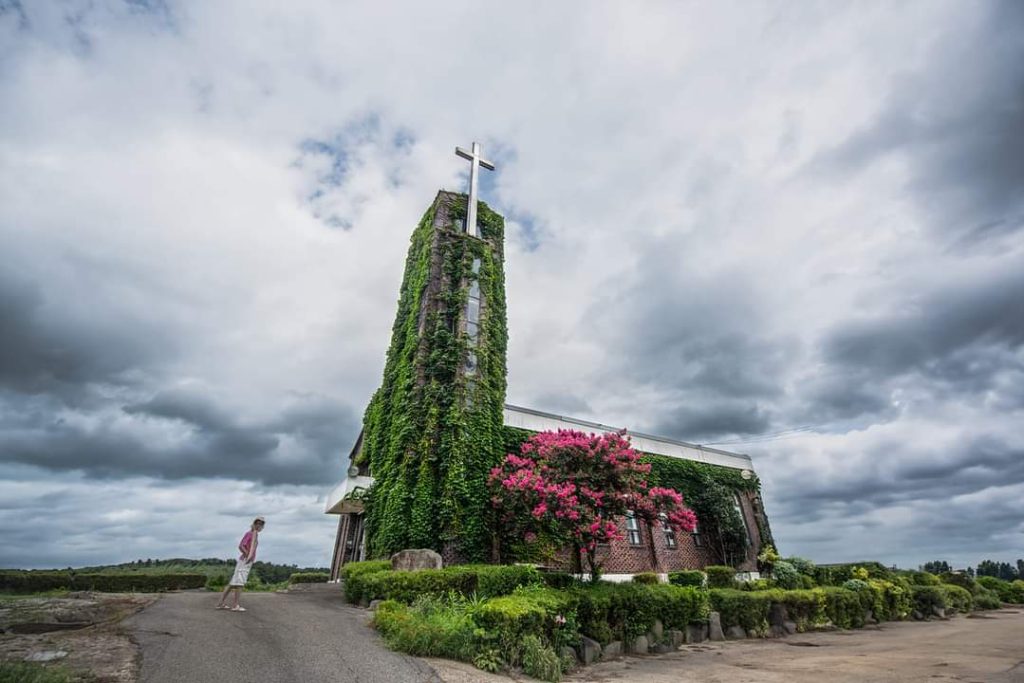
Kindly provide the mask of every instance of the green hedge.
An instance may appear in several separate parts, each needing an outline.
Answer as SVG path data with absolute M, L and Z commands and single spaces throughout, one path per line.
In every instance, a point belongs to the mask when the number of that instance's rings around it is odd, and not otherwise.
M 767 621 L 771 604 L 780 601 L 783 591 L 776 590 L 756 591 L 746 591 L 730 588 L 716 588 L 709 591 L 711 608 L 720 613 L 722 628 L 727 628 L 731 626 L 741 626 L 746 630 L 754 630 L 763 634 L 767 629 Z
M 634 583 L 650 585 L 657 584 L 660 582 L 658 575 L 652 572 L 644 572 L 633 575 L 632 580 Z
M 435 598 L 427 597 L 411 607 L 390 599 L 380 604 L 374 614 L 373 622 L 391 648 L 416 656 L 433 656 L 471 662 L 477 651 L 476 624 L 468 613 L 445 605 Z
M 650 585 L 628 583 L 624 584 L 599 584 L 574 590 L 580 632 L 604 644 L 613 640 L 628 641 L 651 630 L 656 619 L 661 620 L 665 629 L 681 629 L 690 623 L 706 620 L 709 612 L 707 592 L 691 587 L 683 587 L 664 584 Z
M 905 574 L 906 577 L 912 585 L 923 586 L 937 586 L 942 583 L 938 576 L 924 571 L 910 571 Z
M 299 583 L 324 583 L 328 582 L 330 578 L 330 574 L 326 572 L 301 572 L 290 575 L 288 582 L 294 584 Z
M 959 573 L 946 572 L 939 577 L 942 583 L 961 587 L 973 594 L 977 593 L 981 586 L 970 575 Z
M 892 580 L 893 572 L 879 562 L 870 561 L 866 562 L 826 565 L 818 565 L 813 568 L 813 580 L 820 586 L 840 586 L 847 581 L 855 578 Z M 867 576 L 863 576 L 865 572 Z
M 970 591 L 960 586 L 954 585 L 943 585 L 939 587 L 944 594 L 946 607 L 954 609 L 959 612 L 964 613 L 970 612 L 973 608 L 973 597 Z
M 810 589 L 792 590 L 773 589 L 761 591 L 746 591 L 735 589 L 714 589 L 710 591 L 711 607 L 720 614 L 722 627 L 740 626 L 745 630 L 765 634 L 769 628 L 768 619 L 772 603 L 784 604 L 791 620 L 797 623 L 798 630 L 803 630 L 829 622 L 840 628 L 858 628 L 864 625 L 864 611 L 859 593 L 836 586 Z
M 453 592 L 466 596 L 475 594 L 479 597 L 495 597 L 512 593 L 517 587 L 543 583 L 541 575 L 534 567 L 521 565 L 458 565 L 436 570 L 400 571 L 372 571 L 359 575 L 356 591 L 350 592 L 346 582 L 346 597 L 351 602 L 378 599 L 391 599 L 410 604 L 421 595 L 442 595 Z
M 341 575 L 343 582 L 346 599 L 353 603 L 359 603 L 366 593 L 366 581 L 371 574 L 391 570 L 391 563 L 387 560 L 371 560 L 373 561 L 351 562 L 343 565 L 341 569 Z
M 733 567 L 712 565 L 705 567 L 705 572 L 707 576 L 707 584 L 709 588 L 727 589 L 736 587 L 736 581 L 735 579 L 736 571 Z
M 515 665 L 519 664 L 521 657 L 520 644 L 526 636 L 536 636 L 546 644 L 573 645 L 578 641 L 577 624 L 574 605 L 575 599 L 571 593 L 540 586 L 532 586 L 519 589 L 512 594 L 493 598 L 485 602 L 475 613 L 476 622 L 487 632 L 507 661 Z
M 703 587 L 705 583 L 705 576 L 703 572 L 696 570 L 681 570 L 683 571 L 670 572 L 668 575 L 669 583 L 673 585 L 699 587 Z
M 997 594 L 998 598 L 1003 602 L 1014 604 L 1020 604 L 1024 603 L 1024 581 L 1018 580 L 1011 582 L 996 577 L 986 576 L 977 577 L 977 583 L 982 587 Z
M 32 593 L 60 589 L 105 592 L 155 592 L 186 589 L 203 588 L 207 580 L 206 575 L 197 573 L 174 573 L 160 574 L 138 573 L 123 573 L 119 574 L 34 571 L 21 572 L 13 571 L 0 572 L 0 591 L 16 593 Z

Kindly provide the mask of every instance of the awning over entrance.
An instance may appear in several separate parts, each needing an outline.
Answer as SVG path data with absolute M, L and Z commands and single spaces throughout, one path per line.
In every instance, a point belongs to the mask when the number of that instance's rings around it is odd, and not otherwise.
M 325 514 L 336 514 L 359 513 L 363 511 L 361 496 L 367 491 L 374 481 L 373 477 L 365 476 L 346 477 L 341 483 L 340 483 L 328 494 L 325 509 Z

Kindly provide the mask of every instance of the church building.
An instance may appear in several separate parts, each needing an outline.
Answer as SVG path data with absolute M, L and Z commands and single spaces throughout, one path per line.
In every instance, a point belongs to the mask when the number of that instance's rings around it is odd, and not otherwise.
M 440 191 L 412 236 L 381 385 L 368 404 L 362 430 L 350 454 L 347 477 L 329 493 L 325 512 L 340 516 L 330 572 L 333 580 L 346 562 L 388 556 L 405 548 L 432 548 L 441 553 L 446 563 L 516 561 L 494 527 L 487 480 L 491 468 L 535 432 L 564 429 L 594 433 L 620 431 L 614 427 L 505 404 L 507 331 L 504 274 L 504 219 L 476 198 L 480 166 L 493 170 L 474 143 L 471 152 L 457 148 L 457 154 L 471 162 L 469 195 Z M 728 563 L 741 571 L 756 572 L 756 555 L 771 536 L 750 457 L 641 433 L 629 433 L 631 443 L 652 466 L 650 481 L 679 491 L 698 517 L 698 528 L 681 538 L 667 526 L 649 524 L 631 516 L 619 520 L 622 539 L 598 548 L 597 557 L 607 578 L 624 578 L 640 572 L 663 572 Z M 565 552 L 543 560 L 550 568 L 567 569 Z

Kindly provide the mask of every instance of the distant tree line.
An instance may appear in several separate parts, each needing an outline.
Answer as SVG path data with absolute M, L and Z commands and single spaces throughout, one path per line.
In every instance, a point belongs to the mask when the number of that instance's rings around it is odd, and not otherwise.
M 1008 562 L 1000 562 L 986 559 L 980 562 L 976 569 L 972 567 L 967 567 L 966 573 L 971 576 L 988 576 L 997 578 L 1007 581 L 1013 581 L 1019 579 L 1024 580 L 1024 559 L 1017 559 L 1014 567 Z M 955 571 L 947 561 L 929 561 L 920 566 L 920 570 L 938 575 Z

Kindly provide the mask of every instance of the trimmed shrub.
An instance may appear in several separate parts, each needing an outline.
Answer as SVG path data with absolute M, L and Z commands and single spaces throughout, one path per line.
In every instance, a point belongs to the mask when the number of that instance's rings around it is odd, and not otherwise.
M 1020 604 L 1024 603 L 1024 581 L 1020 580 L 1015 580 L 1011 582 L 995 577 L 987 576 L 982 576 L 977 579 L 978 584 L 986 589 L 995 592 L 1003 603 Z
M 824 613 L 832 624 L 842 629 L 859 628 L 864 625 L 864 611 L 858 594 L 840 587 L 822 587 L 813 591 L 824 597 Z
M 946 596 L 941 586 L 929 586 L 915 585 L 911 588 L 914 608 L 926 617 L 932 616 L 934 607 L 945 609 L 946 605 Z
M 634 575 L 632 578 L 633 583 L 651 585 L 660 583 L 658 575 L 652 572 L 645 572 Z
M 703 572 L 695 570 L 681 570 L 683 571 L 669 572 L 668 577 L 669 583 L 673 585 L 682 586 L 703 587 L 705 583 L 705 576 Z
M 943 592 L 945 600 L 944 600 L 946 608 L 952 608 L 959 612 L 964 613 L 970 612 L 973 607 L 973 597 L 970 591 L 960 586 L 947 584 L 937 587 Z
M 788 562 L 783 560 L 778 560 L 774 565 L 772 571 L 772 577 L 779 587 L 785 589 L 795 589 L 801 587 L 800 575 L 796 568 Z
M 912 585 L 923 586 L 937 586 L 941 584 L 939 577 L 928 572 L 922 571 L 909 571 L 906 576 Z
M 346 583 L 346 595 L 350 601 L 381 599 L 391 599 L 411 604 L 418 596 L 425 595 L 439 596 L 452 592 L 466 596 L 474 594 L 485 598 L 511 594 L 517 587 L 542 584 L 541 574 L 533 567 L 517 565 L 458 565 L 436 570 L 400 571 L 377 571 L 360 576 L 358 598 L 350 597 Z
M 811 560 L 805 558 L 793 556 L 795 557 L 782 558 L 783 560 L 794 567 L 799 574 L 813 578 L 816 566 Z
M 358 603 L 366 596 L 366 581 L 372 574 L 390 570 L 392 564 L 387 560 L 373 560 L 375 561 L 351 562 L 343 565 L 341 569 L 341 576 L 343 581 L 345 597 L 350 603 Z
M 111 573 L 31 572 L 0 572 L 0 591 L 19 593 L 31 593 L 59 589 L 105 592 L 161 592 L 171 590 L 202 588 L 206 585 L 207 579 L 206 575 L 198 573 L 171 573 L 161 574 L 139 573 Z
M 991 610 L 1001 608 L 1002 602 L 997 592 L 991 590 L 986 588 L 980 588 L 978 593 L 973 597 L 975 607 L 980 610 Z
M 464 609 L 433 596 L 425 596 L 410 606 L 391 600 L 381 603 L 374 614 L 373 622 L 391 648 L 416 656 L 433 656 L 472 662 L 477 652 L 476 623 Z
M 566 589 L 574 587 L 577 583 L 577 579 L 572 575 L 566 572 L 550 571 L 544 571 L 539 574 L 544 584 L 551 588 L 560 589 Z
M 709 588 L 730 589 L 736 587 L 736 581 L 735 577 L 736 571 L 733 567 L 712 565 L 705 567 L 705 572 L 707 576 L 707 584 Z
M 710 609 L 706 592 L 693 587 L 685 587 L 666 584 L 649 585 L 637 584 L 599 584 L 579 588 L 573 592 L 580 632 L 604 644 L 614 640 L 626 641 L 649 632 L 657 618 L 668 629 L 683 629 L 687 624 L 706 620 Z
M 752 581 L 748 581 L 740 583 L 739 588 L 745 591 L 759 591 L 768 590 L 773 588 L 772 582 L 768 579 L 761 578 Z
M 961 587 L 973 594 L 979 590 L 979 586 L 975 580 L 967 574 L 947 572 L 942 574 L 939 578 L 942 583 Z
M 324 583 L 328 582 L 330 578 L 330 574 L 326 572 L 301 572 L 292 574 L 289 578 L 289 583 L 295 584 L 300 583 Z
M 839 586 L 849 579 L 856 578 L 863 580 L 873 578 L 891 580 L 893 572 L 879 562 L 867 562 L 826 565 L 819 565 L 813 568 L 813 578 L 818 586 Z
M 516 665 L 521 664 L 523 639 L 528 636 L 536 637 L 545 643 L 563 645 L 572 645 L 578 642 L 577 619 L 573 606 L 573 597 L 565 592 L 538 586 L 519 588 L 513 594 L 489 599 L 476 610 L 475 617 L 477 622 L 488 634 L 509 664 Z
M 764 591 L 743 591 L 731 588 L 723 589 L 710 589 L 710 601 L 712 609 L 720 613 L 721 621 L 723 628 L 739 625 L 746 630 L 754 630 L 760 633 L 766 632 L 768 626 L 767 621 L 771 603 L 781 601 L 783 592 L 776 589 Z

